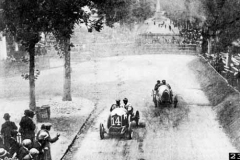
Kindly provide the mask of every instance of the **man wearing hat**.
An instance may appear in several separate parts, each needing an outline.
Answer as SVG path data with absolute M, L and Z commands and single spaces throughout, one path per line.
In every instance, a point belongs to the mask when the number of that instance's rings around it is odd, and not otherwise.
M 1 133 L 1 134 L 3 137 L 4 142 L 4 146 L 7 151 L 9 151 L 10 146 L 9 141 L 11 137 L 11 134 L 12 132 L 17 130 L 17 127 L 15 123 L 11 121 L 10 122 L 10 117 L 9 113 L 5 113 L 3 117 L 5 119 L 5 123 L 2 124 Z
M 36 148 L 32 148 L 31 150 L 30 148 L 29 154 L 28 154 L 22 159 L 25 160 L 38 160 L 38 156 L 39 152 Z
M 21 133 L 22 139 L 22 140 L 27 139 L 29 139 L 33 141 L 35 137 L 35 131 L 34 133 L 36 126 L 33 121 L 32 119 L 34 116 L 35 115 L 33 111 L 29 110 L 25 110 L 24 115 L 26 116 L 23 116 L 19 124 L 20 126 L 19 132 Z
M 9 158 L 9 154 L 4 148 L 0 148 L 0 159 L 2 159 Z

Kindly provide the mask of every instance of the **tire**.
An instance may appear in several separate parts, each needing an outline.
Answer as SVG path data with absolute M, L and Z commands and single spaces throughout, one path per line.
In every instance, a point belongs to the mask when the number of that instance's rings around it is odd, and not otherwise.
M 137 128 L 139 125 L 139 120 L 140 118 L 139 111 L 136 111 L 135 119 L 136 123 Z
M 157 108 L 160 108 L 160 101 L 155 102 L 157 103 Z
M 104 139 L 104 128 L 102 123 L 100 123 L 100 139 Z
M 132 123 L 130 121 L 129 126 L 127 131 L 128 135 L 128 139 L 132 139 L 133 135 L 132 127 Z
M 178 99 L 176 95 L 174 98 L 174 108 L 176 108 L 177 107 Z

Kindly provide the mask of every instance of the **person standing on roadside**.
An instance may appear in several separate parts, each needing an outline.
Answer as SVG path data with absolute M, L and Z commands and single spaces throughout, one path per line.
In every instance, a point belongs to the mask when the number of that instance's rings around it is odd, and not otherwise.
M 42 128 L 38 133 L 36 138 L 40 141 L 40 140 L 44 140 L 44 142 L 42 142 L 43 147 L 42 145 L 43 149 L 44 147 L 44 160 L 52 160 L 51 154 L 51 150 L 50 143 L 52 143 L 56 142 L 59 138 L 60 134 L 58 134 L 53 138 L 51 137 L 49 132 L 51 129 L 52 124 L 50 123 L 46 123 L 43 130 Z
M 35 115 L 33 111 L 29 110 L 25 110 L 24 115 L 26 116 L 23 116 L 19 124 L 20 126 L 19 132 L 21 133 L 22 139 L 22 140 L 26 139 L 30 139 L 33 142 L 35 138 L 35 130 L 36 126 L 33 121 L 32 119 L 34 116 Z
M 11 138 L 11 133 L 17 130 L 17 127 L 15 123 L 11 121 L 10 122 L 10 117 L 9 113 L 5 113 L 3 117 L 5 119 L 5 123 L 2 124 L 1 133 L 2 137 L 3 136 L 4 147 L 8 152 L 10 148 L 10 144 L 9 142 Z

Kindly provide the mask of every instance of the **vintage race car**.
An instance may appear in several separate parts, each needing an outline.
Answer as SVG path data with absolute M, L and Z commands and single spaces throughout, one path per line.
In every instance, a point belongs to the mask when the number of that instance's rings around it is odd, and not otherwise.
M 156 92 L 155 90 L 151 91 L 153 92 L 153 101 L 155 105 L 155 107 L 159 107 L 161 105 L 165 105 L 174 104 L 174 107 L 177 107 L 178 99 L 177 101 L 177 96 L 174 96 L 174 99 L 172 94 L 171 91 L 167 85 L 161 85 Z
M 105 133 L 110 135 L 111 136 L 125 136 L 129 138 L 130 139 L 132 139 L 133 134 L 132 125 L 131 117 L 128 113 L 128 111 L 124 108 L 116 108 L 110 113 L 107 124 L 107 129 L 105 129 L 103 124 L 101 122 L 100 125 L 100 138 L 103 139 L 104 139 L 104 135 Z

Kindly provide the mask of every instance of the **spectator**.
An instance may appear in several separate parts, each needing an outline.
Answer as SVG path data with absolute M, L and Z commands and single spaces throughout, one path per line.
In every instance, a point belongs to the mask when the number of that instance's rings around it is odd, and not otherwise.
M 4 160 L 5 159 L 9 158 L 9 154 L 4 148 L 0 148 L 0 159 Z
M 51 131 L 51 126 L 53 126 L 49 123 L 45 124 L 45 128 L 44 126 L 45 129 L 41 129 L 38 133 L 37 135 L 37 139 L 38 141 L 42 139 L 43 140 L 45 141 L 43 143 L 44 147 L 43 145 L 44 149 L 44 160 L 52 160 L 51 156 L 51 152 L 50 143 L 52 143 L 56 142 L 59 138 L 60 134 L 57 134 L 56 137 L 52 138 L 51 137 L 49 133 L 50 129 Z
M 22 145 L 17 153 L 17 156 L 16 156 L 19 160 L 23 160 L 24 157 L 29 154 L 29 150 L 30 150 L 32 145 L 32 141 L 29 139 L 25 139 L 22 141 Z
M 46 139 L 48 136 L 49 135 L 45 132 L 41 132 L 41 130 L 45 130 L 46 128 L 45 124 L 42 124 L 41 128 L 42 129 L 38 132 L 36 140 L 33 142 L 33 146 L 32 147 L 37 149 L 39 151 L 38 160 L 44 160 L 44 148 L 46 145 Z
M 10 121 L 10 117 L 9 113 L 5 113 L 3 117 L 5 119 L 5 123 L 2 124 L 1 133 L 1 134 L 3 137 L 4 144 L 4 148 L 8 151 L 9 151 L 10 147 L 9 141 L 11 137 L 11 134 L 12 132 L 17 130 L 17 127 L 15 123 Z
M 14 156 L 15 157 L 19 150 L 21 146 L 21 144 L 17 142 L 16 138 L 17 136 L 17 132 L 15 131 L 11 133 L 11 137 L 9 141 L 10 146 L 9 153 L 12 158 Z
M 36 127 L 32 119 L 34 116 L 35 115 L 33 111 L 27 110 L 25 110 L 24 115 L 26 116 L 23 116 L 19 124 L 20 126 L 19 132 L 21 133 L 22 139 L 22 140 L 27 139 L 31 139 L 29 140 L 34 141 L 35 137 L 35 132 L 34 132 Z
M 32 148 L 31 150 L 30 148 L 29 154 L 28 154 L 22 159 L 25 160 L 40 160 L 38 158 L 39 152 L 36 148 Z

